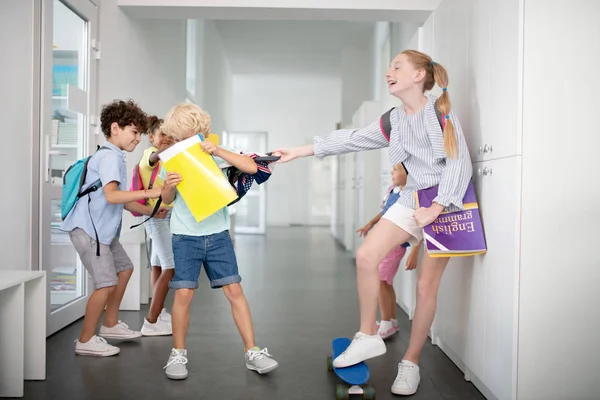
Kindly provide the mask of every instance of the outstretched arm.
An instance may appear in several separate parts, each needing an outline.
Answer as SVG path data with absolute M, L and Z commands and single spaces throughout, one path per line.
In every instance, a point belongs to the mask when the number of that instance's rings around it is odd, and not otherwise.
M 389 143 L 388 139 L 382 131 L 378 120 L 366 127 L 358 129 L 343 129 L 335 131 L 324 137 L 315 136 L 313 144 L 306 145 L 292 148 L 283 148 L 272 151 L 274 155 L 281 156 L 280 162 L 288 162 L 296 158 L 314 155 L 320 160 L 329 155 L 334 155 L 371 150 L 387 147 Z M 392 118 L 392 124 L 394 123 Z

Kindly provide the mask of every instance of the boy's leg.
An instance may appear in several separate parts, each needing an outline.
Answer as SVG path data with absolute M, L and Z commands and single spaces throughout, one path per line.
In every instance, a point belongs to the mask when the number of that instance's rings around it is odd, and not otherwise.
M 133 264 L 117 238 L 115 238 L 111 244 L 110 248 L 118 278 L 117 284 L 108 299 L 104 320 L 100 330 L 100 335 L 106 338 L 117 339 L 132 339 L 141 337 L 141 332 L 129 329 L 128 325 L 118 320 L 118 316 L 120 305 L 133 271 Z
M 269 372 L 278 367 L 278 363 L 272 359 L 266 348 L 262 350 L 255 346 L 253 325 L 249 306 L 241 285 L 241 278 L 238 272 L 238 267 L 232 241 L 228 231 L 224 231 L 210 236 L 207 249 L 205 269 L 210 280 L 212 289 L 222 287 L 225 295 L 231 304 L 232 314 L 245 346 L 245 353 L 246 367 L 261 374 Z
M 172 312 L 172 330 L 174 346 L 166 366 L 164 367 L 167 377 L 171 379 L 184 379 L 188 376 L 187 365 L 186 337 L 189 323 L 190 307 L 194 292 L 198 285 L 198 280 L 201 266 L 205 258 L 205 238 L 183 235 L 173 235 L 172 244 L 175 264 L 174 275 L 169 284 L 169 288 L 175 290 L 175 297 Z
M 230 302 L 233 318 L 243 341 L 246 352 L 254 347 L 255 347 L 253 326 L 250 309 L 247 300 L 244 295 L 242 287 L 240 283 L 233 283 L 223 287 L 224 294 Z
M 107 343 L 104 339 L 97 337 L 95 333 L 102 313 L 117 282 L 116 272 L 114 266 L 113 256 L 109 246 L 100 245 L 100 257 L 96 256 L 96 242 L 81 229 L 76 229 L 69 233 L 72 242 L 81 259 L 82 263 L 91 276 L 95 286 L 95 290 L 88 300 L 82 331 L 79 340 L 76 341 L 75 352 L 80 355 L 109 356 L 118 354 L 120 349 Z

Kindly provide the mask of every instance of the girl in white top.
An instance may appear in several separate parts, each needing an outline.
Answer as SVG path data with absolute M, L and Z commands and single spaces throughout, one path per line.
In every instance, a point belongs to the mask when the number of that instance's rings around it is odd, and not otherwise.
M 472 167 L 469 153 L 459 121 L 452 109 L 447 90 L 448 80 L 446 70 L 427 55 L 413 50 L 407 50 L 395 57 L 386 75 L 390 93 L 402 101 L 403 106 L 393 110 L 390 116 L 392 129 L 388 138 L 377 120 L 365 128 L 338 130 L 325 137 L 315 137 L 313 145 L 275 150 L 274 154 L 281 156 L 280 162 L 288 162 L 296 158 L 314 155 L 322 160 L 325 156 L 390 147 L 391 166 L 403 162 L 409 174 L 406 186 L 397 203 L 392 206 L 373 229 L 357 252 L 357 275 L 360 312 L 360 328 L 348 349 L 332 362 L 335 367 L 347 367 L 386 353 L 386 345 L 377 333 L 376 318 L 380 284 L 378 265 L 392 249 L 408 241 L 414 246 L 422 239 L 422 228 L 435 220 L 443 210 L 463 209 L 462 201 L 472 174 Z M 410 395 L 415 393 L 420 382 L 418 361 L 435 315 L 438 288 L 449 258 L 432 258 L 425 252 L 419 274 L 417 289 L 417 301 L 409 346 L 398 366 L 398 375 L 392 387 L 393 394 Z M 415 209 L 414 191 L 439 185 L 438 196 L 431 207 Z M 424 95 L 437 83 L 444 91 L 439 100 L 433 95 Z M 443 132 L 435 111 L 436 100 L 445 122 Z

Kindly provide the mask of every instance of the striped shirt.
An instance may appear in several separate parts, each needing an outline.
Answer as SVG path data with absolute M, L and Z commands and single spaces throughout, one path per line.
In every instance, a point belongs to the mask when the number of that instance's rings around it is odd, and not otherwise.
M 317 158 L 322 159 L 327 156 L 390 147 L 389 155 L 392 166 L 404 161 L 408 174 L 407 183 L 400 196 L 397 203 L 412 209 L 416 209 L 415 191 L 439 185 L 438 194 L 434 201 L 451 211 L 463 208 L 463 198 L 472 175 L 472 166 L 469 152 L 460 123 L 454 111 L 450 111 L 450 119 L 454 125 L 457 145 L 457 157 L 453 159 L 446 157 L 442 131 L 434 107 L 437 97 L 429 95 L 425 107 L 415 114 L 407 115 L 402 107 L 395 108 L 389 117 L 392 128 L 389 140 L 383 133 L 378 120 L 366 127 L 358 129 L 341 129 L 323 137 L 314 137 L 314 153 Z

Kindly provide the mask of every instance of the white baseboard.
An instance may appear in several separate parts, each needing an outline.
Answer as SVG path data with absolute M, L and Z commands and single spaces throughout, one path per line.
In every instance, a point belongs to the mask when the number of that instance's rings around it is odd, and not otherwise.
M 476 375 L 468 368 L 466 366 L 459 356 L 450 349 L 440 338 L 436 336 L 432 341 L 437 345 L 464 374 L 464 377 L 466 381 L 472 382 L 475 387 L 481 392 L 486 399 L 491 400 L 498 400 L 498 399 L 481 380 L 477 375 Z

